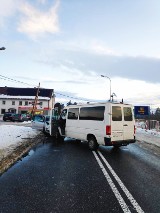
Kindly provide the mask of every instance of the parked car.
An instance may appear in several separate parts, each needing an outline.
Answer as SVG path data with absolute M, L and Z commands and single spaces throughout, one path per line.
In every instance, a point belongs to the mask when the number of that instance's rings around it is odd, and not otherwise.
M 42 115 L 34 115 L 32 119 L 32 128 L 35 129 L 42 131 L 43 131 L 44 123 L 44 116 Z
M 20 122 L 27 121 L 30 119 L 24 114 L 14 114 L 12 118 L 12 121 L 17 121 Z
M 6 120 L 13 121 L 13 119 L 14 113 L 6 112 L 3 116 L 3 121 L 8 121 Z
M 44 121 L 43 130 L 44 134 L 49 134 L 50 122 L 50 116 L 44 116 Z
M 50 118 L 50 116 L 46 115 L 35 115 L 32 120 L 32 128 L 35 129 L 42 131 L 43 131 L 44 134 L 49 134 Z
M 26 117 L 29 119 L 27 120 L 31 120 L 32 116 L 30 114 L 26 114 Z

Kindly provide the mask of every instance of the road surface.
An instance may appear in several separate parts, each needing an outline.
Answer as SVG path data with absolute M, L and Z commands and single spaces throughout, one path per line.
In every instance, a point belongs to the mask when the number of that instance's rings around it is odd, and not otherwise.
M 102 147 L 96 152 L 89 151 L 86 143 L 79 144 L 72 140 L 67 140 L 63 143 L 57 143 L 46 137 L 41 144 L 36 146 L 20 161 L 19 161 L 0 177 L 0 212 L 40 212 L 38 213 L 59 212 L 65 213 L 74 212 L 110 212 L 137 212 L 156 213 L 160 212 L 160 159 L 158 154 L 151 150 L 140 147 L 138 143 L 117 149 L 109 147 Z

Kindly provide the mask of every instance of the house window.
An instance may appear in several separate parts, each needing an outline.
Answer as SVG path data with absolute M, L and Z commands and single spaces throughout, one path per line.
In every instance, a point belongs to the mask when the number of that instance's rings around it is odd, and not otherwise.
M 43 104 L 43 102 L 39 102 L 39 105 L 42 106 Z
M 4 106 L 6 103 L 6 101 L 3 100 L 2 103 Z
M 19 101 L 19 105 L 22 106 L 22 101 Z
M 5 113 L 5 109 L 1 109 L 1 114 L 4 114 Z
M 25 101 L 25 106 L 28 106 L 28 101 Z
M 12 105 L 15 105 L 15 101 L 12 101 Z

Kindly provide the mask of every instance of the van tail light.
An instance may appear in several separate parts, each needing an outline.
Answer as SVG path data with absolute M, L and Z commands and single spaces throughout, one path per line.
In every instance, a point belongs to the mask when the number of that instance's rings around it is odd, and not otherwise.
M 134 135 L 136 131 L 136 126 L 134 124 Z
M 106 135 L 111 135 L 111 126 L 107 125 L 106 128 Z

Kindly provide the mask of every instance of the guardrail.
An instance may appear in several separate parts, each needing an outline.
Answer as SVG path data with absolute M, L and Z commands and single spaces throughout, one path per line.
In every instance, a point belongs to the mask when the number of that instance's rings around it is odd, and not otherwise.
M 160 130 L 160 121 L 154 120 L 136 120 L 136 124 L 137 128 L 140 128 L 148 130 L 155 130 L 159 132 Z

